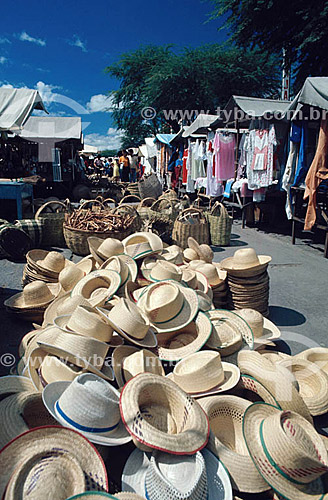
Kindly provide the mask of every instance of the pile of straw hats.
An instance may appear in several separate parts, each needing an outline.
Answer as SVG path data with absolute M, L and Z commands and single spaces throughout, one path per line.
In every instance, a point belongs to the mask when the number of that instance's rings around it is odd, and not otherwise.
M 257 255 L 254 249 L 249 248 L 240 249 L 235 252 L 233 257 L 225 258 L 220 264 L 221 268 L 227 271 L 228 275 L 228 284 L 229 288 L 228 303 L 230 309 L 244 309 L 246 308 L 258 310 L 263 316 L 268 316 L 269 312 L 268 308 L 269 296 L 269 277 L 267 271 L 268 266 L 271 260 L 271 256 Z
M 57 283 L 59 274 L 64 268 L 73 264 L 64 257 L 61 253 L 54 251 L 48 251 L 36 249 L 28 252 L 26 256 L 27 263 L 23 272 L 23 284 L 26 284 L 36 280 L 40 280 L 49 283 Z

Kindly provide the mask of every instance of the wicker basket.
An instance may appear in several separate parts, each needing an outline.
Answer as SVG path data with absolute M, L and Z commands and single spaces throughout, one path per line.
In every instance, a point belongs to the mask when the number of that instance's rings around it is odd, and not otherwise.
M 163 216 L 170 220 L 174 222 L 179 214 L 179 210 L 176 206 L 178 201 L 167 198 L 160 197 L 151 207 L 149 215 L 154 221 L 157 218 L 163 219 Z
M 210 232 L 212 245 L 221 246 L 228 246 L 230 243 L 230 241 L 233 219 L 228 213 L 226 209 L 222 203 L 216 202 L 213 206 L 210 212 L 206 213 L 210 228 Z
M 129 195 L 124 196 L 120 201 L 119 205 L 126 204 L 131 204 L 135 206 L 136 206 L 141 202 L 141 198 L 137 195 L 133 194 L 129 194 Z
M 157 200 L 162 194 L 162 187 L 160 183 L 156 174 L 154 172 L 147 177 L 144 177 L 146 178 L 140 180 L 138 184 L 140 197 L 143 199 L 149 197 L 153 197 Z
M 137 211 L 142 220 L 144 221 L 148 219 L 150 214 L 151 208 L 151 207 L 156 200 L 154 198 L 148 197 L 150 198 L 145 198 L 142 200 L 140 202 L 137 207 Z
M 169 199 L 175 201 L 178 197 L 177 193 L 172 189 L 167 189 L 161 196 L 161 198 L 164 198 Z
M 63 224 L 65 220 L 65 213 L 67 210 L 67 205 L 61 202 L 57 201 L 49 201 L 41 206 L 38 210 L 35 215 L 35 220 L 41 220 L 43 223 L 43 236 L 42 245 L 46 246 L 65 247 L 65 241 L 63 233 Z M 60 205 L 60 208 L 57 208 L 57 210 L 61 209 L 61 212 L 51 212 L 53 213 L 44 212 L 45 209 L 51 209 L 51 205 Z
M 192 237 L 200 244 L 210 244 L 209 229 L 209 224 L 204 214 L 198 209 L 193 207 L 183 210 L 176 220 L 174 224 L 172 236 L 173 243 L 174 243 L 184 248 L 188 248 L 188 237 Z
M 98 232 L 75 229 L 65 225 L 64 223 L 63 230 L 65 239 L 67 246 L 74 254 L 84 256 L 88 255 L 90 253 L 87 238 L 91 236 L 96 236 L 102 239 L 111 238 L 115 238 L 119 240 L 122 240 L 128 236 L 133 232 L 133 226 L 129 227 L 127 230 L 119 232 Z
M 133 215 L 134 219 L 132 223 L 129 227 L 131 230 L 130 234 L 134 232 L 140 231 L 140 230 L 142 226 L 142 221 L 137 211 L 134 207 L 130 205 L 122 204 L 112 210 L 112 213 L 116 214 L 127 215 Z
M 117 204 L 115 200 L 112 198 L 107 198 L 102 201 L 102 204 L 105 209 L 106 208 L 110 209 L 115 208 Z M 114 206 L 115 207 L 110 207 L 109 204 L 113 204 Z

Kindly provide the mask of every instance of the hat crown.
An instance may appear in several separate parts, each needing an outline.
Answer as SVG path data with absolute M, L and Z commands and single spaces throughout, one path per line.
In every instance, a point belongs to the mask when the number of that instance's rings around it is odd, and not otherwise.
M 111 337 L 112 333 L 112 329 L 107 321 L 95 311 L 92 307 L 83 305 L 79 305 L 68 320 L 67 324 L 67 328 L 77 333 L 84 335 L 93 337 L 99 340 L 104 340 L 109 341 Z
M 183 281 L 190 287 L 194 289 L 197 287 L 198 279 L 197 281 L 197 276 L 195 270 L 191 269 L 185 269 L 183 272 L 182 277 Z
M 258 256 L 256 252 L 253 248 L 244 248 L 242 249 L 238 249 L 234 254 L 233 260 L 234 260 L 236 264 L 251 265 L 255 265 L 260 264 L 260 262 Z
M 45 268 L 59 273 L 65 266 L 65 258 L 63 255 L 58 252 L 54 251 L 50 251 L 45 257 L 43 260 L 41 265 Z
M 177 281 L 181 281 L 182 277 L 182 273 L 180 269 L 174 264 L 165 260 L 158 260 L 155 265 L 152 269 L 151 274 L 151 278 L 158 280 L 169 280 L 171 279 Z
M 224 373 L 220 354 L 214 351 L 204 350 L 192 354 L 181 360 L 175 367 L 173 371 L 173 380 L 187 392 L 192 393 L 203 392 L 210 390 L 219 385 L 224 381 Z
M 263 330 L 264 320 L 263 316 L 260 312 L 253 309 L 247 308 L 238 311 L 238 314 L 246 321 L 253 331 L 254 337 L 258 338 L 262 336 L 263 334 Z
M 163 375 L 163 368 L 161 363 L 158 357 L 149 351 L 148 352 L 142 349 L 126 357 L 123 361 L 122 365 L 122 369 L 124 374 L 124 378 L 126 382 L 136 375 L 140 373 L 148 372 L 159 375 Z
M 88 306 L 90 305 L 88 301 L 84 297 L 80 295 L 70 297 L 62 303 L 58 305 L 57 311 L 58 315 L 58 316 L 70 314 L 75 310 L 77 306 L 84 305 Z
M 205 500 L 208 498 L 207 493 L 207 479 L 205 461 L 201 453 L 197 452 L 196 454 L 189 456 L 182 456 L 169 455 L 162 453 L 154 453 L 150 460 L 146 475 L 145 485 L 147 496 L 150 500 L 158 500 L 163 498 L 173 500 Z
M 141 310 L 133 303 L 129 300 L 122 297 L 118 302 L 107 314 L 109 320 L 122 329 L 126 333 L 130 335 L 135 338 L 142 339 L 146 336 L 150 326 L 148 318 L 143 315 Z
M 84 275 L 84 273 L 82 269 L 74 265 L 72 265 L 61 270 L 59 274 L 58 280 L 59 282 L 62 286 L 65 291 L 70 291 L 75 285 Z
M 40 367 L 40 371 L 43 381 L 47 384 L 57 381 L 72 381 L 77 376 L 82 373 L 82 369 L 71 363 L 64 361 L 57 356 L 48 354 L 44 359 Z
M 119 240 L 112 238 L 106 238 L 100 245 L 96 251 L 96 253 L 99 253 L 101 257 L 103 256 L 107 258 L 112 257 L 110 256 L 118 255 L 124 252 L 124 248 L 122 242 Z
M 94 374 L 88 373 L 77 376 L 61 395 L 56 405 L 56 409 L 63 418 L 77 428 L 81 426 L 86 430 L 88 427 L 90 432 L 104 431 L 118 425 L 120 419 L 119 404 L 119 393 L 108 382 Z
M 48 300 L 51 301 L 54 297 L 45 282 L 36 280 L 28 284 L 24 287 L 23 292 L 24 301 L 26 305 L 31 305 L 39 303 L 40 301 L 45 302 Z
M 121 282 L 124 283 L 128 277 L 129 271 L 127 265 L 124 263 L 122 261 L 118 256 L 111 256 L 106 262 L 106 266 L 105 264 L 104 269 L 107 269 L 115 271 L 121 276 Z
M 175 317 L 181 310 L 183 306 L 184 299 L 183 295 L 178 286 L 171 282 L 163 282 L 150 286 L 146 292 L 145 311 L 151 322 L 156 323 L 163 323 Z
M 260 437 L 262 443 L 265 447 L 267 458 L 272 460 L 275 468 L 278 472 L 286 475 L 292 481 L 297 481 L 304 484 L 310 483 L 328 471 L 328 458 L 326 449 L 324 444 L 312 425 L 299 415 L 290 411 L 283 411 L 270 416 L 262 421 L 260 428 Z

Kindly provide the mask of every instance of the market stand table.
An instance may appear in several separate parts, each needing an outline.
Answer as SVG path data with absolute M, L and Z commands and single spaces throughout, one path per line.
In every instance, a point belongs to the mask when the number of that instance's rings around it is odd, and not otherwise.
M 17 214 L 17 219 L 22 219 L 22 200 L 25 198 L 31 197 L 33 203 L 33 186 L 24 182 L 7 180 L 0 180 L 0 200 L 4 200 L 11 199 L 16 200 Z

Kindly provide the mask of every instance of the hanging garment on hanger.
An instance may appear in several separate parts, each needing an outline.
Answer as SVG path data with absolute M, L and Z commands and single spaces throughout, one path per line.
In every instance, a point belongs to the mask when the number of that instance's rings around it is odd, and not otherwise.
M 247 145 L 247 176 L 249 188 L 252 190 L 270 186 L 273 182 L 274 156 L 274 149 L 277 145 L 277 143 L 274 125 L 272 124 L 270 127 L 268 134 L 268 143 L 266 159 L 264 165 L 266 169 L 260 170 L 256 170 L 252 168 L 254 163 L 254 156 L 256 153 L 256 144 L 257 130 L 250 131 L 248 144 Z
M 190 139 L 188 142 L 188 151 L 187 164 L 186 162 L 187 168 L 187 177 L 186 188 L 186 192 L 190 193 L 194 193 L 195 191 L 194 184 L 194 180 L 192 180 L 191 173 L 194 151 L 193 144 L 192 146 Z
M 293 123 L 291 127 L 290 136 L 290 148 L 285 170 L 282 180 L 282 187 L 287 193 L 285 208 L 286 214 L 289 221 L 292 217 L 291 189 L 290 189 L 294 182 L 295 171 L 298 157 L 300 136 L 298 132 L 299 128 L 297 124 Z
M 187 183 L 187 173 L 188 175 L 187 167 L 187 163 L 189 151 L 187 147 L 184 151 L 183 156 L 183 162 L 182 179 L 182 183 L 185 184 Z
M 214 140 L 215 158 L 215 176 L 218 181 L 223 181 L 228 179 L 234 177 L 235 173 L 235 139 L 233 135 L 228 135 L 226 136 L 220 133 L 217 133 Z

